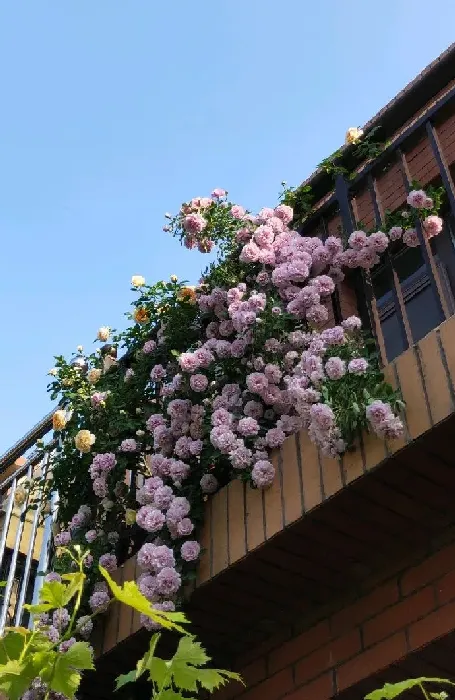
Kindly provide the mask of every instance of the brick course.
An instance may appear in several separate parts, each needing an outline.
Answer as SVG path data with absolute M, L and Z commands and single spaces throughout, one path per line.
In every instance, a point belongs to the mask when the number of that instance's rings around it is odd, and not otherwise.
M 407 565 L 399 573 L 380 583 L 373 581 L 374 589 L 358 598 L 355 602 L 339 610 L 289 639 L 277 633 L 268 643 L 250 651 L 248 666 L 240 660 L 235 667 L 243 676 L 246 688 L 234 683 L 215 694 L 214 700 L 282 700 L 326 700 L 396 663 L 414 651 L 455 630 L 455 543 L 448 543 L 436 552 L 421 559 L 417 564 Z

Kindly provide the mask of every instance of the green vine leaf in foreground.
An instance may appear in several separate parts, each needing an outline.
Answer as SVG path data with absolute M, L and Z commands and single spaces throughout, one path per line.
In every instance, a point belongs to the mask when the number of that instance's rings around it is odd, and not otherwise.
M 153 698 L 163 700 L 179 700 L 183 697 L 179 691 L 196 693 L 202 688 L 211 692 L 223 685 L 229 680 L 234 680 L 242 682 L 238 673 L 217 669 L 203 668 L 210 660 L 200 643 L 196 641 L 194 637 L 187 635 L 181 638 L 177 649 L 173 657 L 167 661 L 155 656 L 155 650 L 160 638 L 160 634 L 156 634 L 151 639 L 149 649 L 143 658 L 138 662 L 136 670 L 117 678 L 117 690 L 129 683 L 138 680 L 144 673 L 148 672 L 148 679 L 153 683 L 154 693 Z
M 420 677 L 419 678 L 409 679 L 392 684 L 387 682 L 383 687 L 372 692 L 365 696 L 365 700 L 391 700 L 403 693 L 413 688 L 419 687 L 427 700 L 429 696 L 434 698 L 437 696 L 438 698 L 443 694 L 439 693 L 429 693 L 423 686 L 428 683 L 448 685 L 455 686 L 455 683 L 447 679 Z
M 108 572 L 101 566 L 100 571 L 107 582 L 113 595 L 116 599 L 150 618 L 156 623 L 167 629 L 176 631 L 182 634 L 188 634 L 178 623 L 189 624 L 183 613 L 163 613 L 155 608 L 140 591 L 137 585 L 134 581 L 127 581 L 120 587 L 110 576 Z

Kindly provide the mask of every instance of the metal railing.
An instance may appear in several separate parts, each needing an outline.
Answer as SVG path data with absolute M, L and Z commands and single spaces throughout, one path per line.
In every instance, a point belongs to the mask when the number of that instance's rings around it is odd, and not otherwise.
M 409 154 L 417 144 L 425 142 L 436 176 L 426 183 L 443 187 L 445 192 L 444 229 L 438 236 L 430 240 L 426 237 L 419 222 L 415 225 L 419 241 L 418 248 L 408 248 L 402 244 L 394 245 L 384 255 L 381 264 L 369 271 L 353 272 L 350 279 L 356 293 L 358 309 L 364 323 L 374 334 L 383 365 L 392 360 L 455 312 L 455 189 L 450 167 L 443 152 L 435 123 L 443 124 L 455 114 L 455 88 L 452 88 L 398 135 L 376 158 L 361 165 L 350 180 L 342 174 L 336 175 L 332 193 L 328 191 L 299 230 L 304 235 L 319 235 L 324 239 L 335 218 L 340 222 L 339 231 L 346 238 L 355 230 L 362 227 L 356 201 L 356 196 L 370 197 L 369 206 L 377 230 L 384 226 L 386 213 L 379 193 L 378 181 L 392 168 L 401 173 L 402 182 L 396 184 L 402 191 L 402 202 L 394 208 L 399 209 L 411 187 L 412 179 L 409 164 Z M 340 297 L 342 293 L 339 288 L 332 298 L 333 315 L 336 323 L 341 321 Z
M 52 496 L 43 513 L 42 505 L 38 503 L 37 492 L 33 494 L 35 509 L 29 509 L 31 495 L 27 485 L 32 478 L 39 476 L 46 478 L 49 472 L 52 452 L 40 450 L 35 452 L 24 461 L 15 457 L 16 461 L 9 465 L 9 475 L 3 478 L 0 472 L 0 577 L 2 584 L 0 591 L 0 635 L 4 632 L 5 627 L 30 624 L 29 615 L 24 607 L 25 603 L 38 602 L 39 592 L 44 580 L 42 573 L 47 570 L 52 543 L 52 528 L 57 508 L 56 494 Z M 29 442 L 31 431 L 14 448 L 14 453 L 27 451 L 30 446 Z M 41 436 L 46 435 L 41 431 Z

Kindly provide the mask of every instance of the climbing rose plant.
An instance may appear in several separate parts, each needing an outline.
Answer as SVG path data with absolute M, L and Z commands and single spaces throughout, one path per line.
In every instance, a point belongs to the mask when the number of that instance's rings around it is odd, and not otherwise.
M 331 296 L 349 268 L 371 269 L 390 245 L 416 245 L 419 228 L 429 239 L 443 228 L 433 199 L 423 190 L 413 190 L 399 220 L 388 232 L 355 230 L 344 245 L 342 237 L 330 236 L 325 240 L 302 236 L 292 228 L 293 209 L 282 203 L 254 214 L 228 200 L 227 192 L 217 188 L 210 197 L 198 197 L 182 205 L 176 217 L 168 214 L 165 229 L 189 248 L 205 253 L 217 247 L 218 258 L 205 272 L 197 288 L 178 281 L 176 277 L 149 286 L 139 274 L 132 278 L 133 301 L 129 328 L 121 333 L 102 325 L 96 339 L 105 344 L 90 355 L 73 357 L 70 362 L 57 356 L 49 391 L 61 404 L 54 416 L 55 440 L 52 447 L 52 477 L 43 484 L 46 500 L 55 489 L 60 497 L 55 571 L 68 571 L 72 563 L 59 548 L 74 544 L 90 545 L 91 554 L 83 562 L 89 585 L 85 614 L 103 612 L 109 603 L 109 591 L 97 583 L 98 564 L 112 573 L 120 560 L 138 550 L 139 589 L 156 610 L 172 611 L 182 603 L 183 583 L 193 578 L 201 550 L 198 540 L 206 498 L 233 479 L 242 479 L 254 488 L 267 489 L 276 477 L 271 454 L 292 434 L 305 429 L 322 454 L 335 458 L 351 447 L 360 430 L 368 430 L 389 441 L 403 435 L 400 396 L 385 383 L 358 317 L 346 318 L 339 326 L 327 327 Z M 156 630 L 156 620 L 143 615 L 143 625 Z

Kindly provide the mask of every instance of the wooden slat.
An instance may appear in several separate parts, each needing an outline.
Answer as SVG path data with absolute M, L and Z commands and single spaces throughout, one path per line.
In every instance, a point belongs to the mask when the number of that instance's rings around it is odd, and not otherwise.
M 211 578 L 211 511 L 212 505 L 211 500 L 208 500 L 205 507 L 204 522 L 202 530 L 200 543 L 202 548 L 202 552 L 198 568 L 197 579 L 198 585 L 207 581 Z
M 411 439 L 415 439 L 431 427 L 431 422 L 426 402 L 424 389 L 420 372 L 414 348 L 410 348 L 397 358 L 396 362 L 396 366 L 403 397 L 406 404 L 406 416 L 409 435 Z
M 299 432 L 300 456 L 302 468 L 303 496 L 304 500 L 304 507 L 306 512 L 317 506 L 322 502 L 323 498 L 321 479 L 321 473 L 318 455 L 318 451 L 314 444 L 310 441 L 306 429 Z
M 281 457 L 278 450 L 274 450 L 272 454 L 271 459 L 276 471 L 275 479 L 272 484 L 264 493 L 266 529 L 266 538 L 268 539 L 278 532 L 283 529 L 284 523 L 284 517 L 282 503 L 281 466 Z
M 455 316 L 453 316 L 440 325 L 440 336 L 446 360 L 453 386 L 455 386 Z
M 248 552 L 254 549 L 264 542 L 265 538 L 263 494 L 262 489 L 254 489 L 248 485 L 246 487 L 246 520 L 247 546 Z
M 300 461 L 297 454 L 297 446 L 294 434 L 293 435 L 286 439 L 281 449 L 282 465 L 283 497 L 285 526 L 293 522 L 302 516 L 303 512 L 303 500 L 302 477 L 300 470 Z
M 118 643 L 130 635 L 132 631 L 133 613 L 133 609 L 126 605 L 122 604 L 120 608 L 119 618 L 118 635 L 117 643 Z M 135 579 L 136 562 L 135 558 L 129 558 L 122 567 L 123 582 L 128 581 L 134 581 Z
M 133 611 L 132 624 L 132 628 L 131 633 L 133 634 L 139 630 L 142 625 L 140 619 L 140 613 L 137 611 Z M 134 579 L 137 580 L 141 572 L 137 562 L 137 556 L 134 557 L 135 564 L 135 568 Z
M 214 576 L 228 566 L 228 521 L 227 498 L 227 489 L 223 488 L 212 497 L 212 517 L 212 567 L 211 576 Z
M 354 444 L 354 450 L 346 452 L 343 456 L 342 461 L 342 468 L 346 485 L 363 475 L 365 471 L 365 467 L 362 452 L 360 440 L 357 438 Z
M 245 484 L 237 479 L 228 484 L 228 504 L 229 526 L 229 560 L 231 564 L 245 556 L 246 552 L 246 538 L 244 516 Z
M 319 459 L 322 476 L 324 495 L 327 499 L 332 496 L 340 490 L 343 486 L 342 480 L 341 463 L 339 459 L 330 458 L 319 453 Z
M 420 341 L 418 345 L 426 390 L 433 424 L 436 424 L 448 416 L 453 410 L 453 405 L 451 393 L 439 346 L 438 337 L 436 331 L 433 331 Z
M 113 601 L 110 605 L 106 615 L 106 622 L 104 632 L 103 646 L 102 653 L 106 653 L 117 644 L 119 625 L 120 603 L 117 601 Z M 121 568 L 114 572 L 112 577 L 120 586 L 123 582 L 123 573 Z
M 387 450 L 385 442 L 372 433 L 364 432 L 362 436 L 364 457 L 365 461 L 365 467 L 367 471 L 379 465 L 387 456 Z

